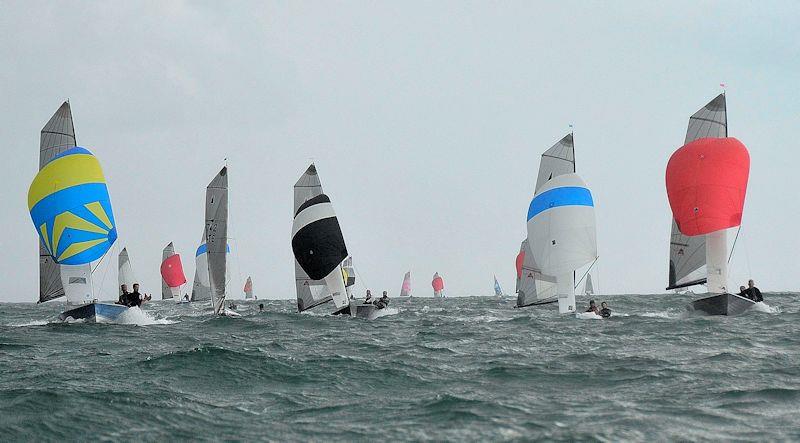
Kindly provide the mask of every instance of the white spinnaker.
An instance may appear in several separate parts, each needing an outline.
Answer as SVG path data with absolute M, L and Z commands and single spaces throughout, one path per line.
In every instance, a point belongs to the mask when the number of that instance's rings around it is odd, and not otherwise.
M 534 202 L 555 198 L 555 203 L 545 204 L 544 209 L 534 214 L 528 222 L 528 239 L 534 246 L 532 252 L 536 263 L 544 274 L 556 276 L 558 285 L 558 298 L 572 297 L 572 303 L 559 301 L 560 312 L 564 312 L 561 307 L 571 306 L 574 311 L 574 285 L 573 271 L 593 261 L 597 256 L 595 214 L 590 192 L 588 196 L 588 204 L 574 204 L 574 195 L 584 196 L 589 192 L 584 181 L 576 174 L 572 173 L 555 177 L 541 187 L 534 198 Z
M 135 279 L 127 250 L 126 248 L 123 248 L 118 257 L 118 291 L 120 296 L 122 293 L 121 287 L 125 284 L 128 292 L 133 292 L 133 284 L 135 283 Z
M 91 267 L 86 265 L 79 265 L 75 266 L 65 265 L 61 265 L 60 275 L 68 304 L 75 305 L 80 305 L 90 303 L 94 300 L 92 289 Z

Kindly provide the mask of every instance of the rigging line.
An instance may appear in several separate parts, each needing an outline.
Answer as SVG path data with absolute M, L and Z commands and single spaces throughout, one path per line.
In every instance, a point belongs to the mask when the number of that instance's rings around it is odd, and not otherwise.
M 732 257 L 734 253 L 737 242 L 738 239 L 741 231 L 742 226 L 740 225 L 739 224 L 735 238 L 732 245 L 731 251 L 728 258 L 727 263 L 728 264 L 730 264 Z
M 586 271 L 581 278 L 575 285 L 573 289 L 577 289 L 580 284 L 585 278 L 597 262 L 599 260 L 599 256 L 597 256 L 590 266 Z
M 357 281 L 361 283 L 362 286 L 365 290 L 368 289 L 368 286 L 358 270 L 355 265 L 352 265 L 353 269 L 355 272 L 357 277 L 358 277 Z
M 92 269 L 91 273 L 94 274 L 95 270 L 101 265 L 104 259 L 108 254 L 108 252 L 117 247 L 117 246 L 115 243 L 114 246 L 105 252 L 98 262 L 94 269 Z

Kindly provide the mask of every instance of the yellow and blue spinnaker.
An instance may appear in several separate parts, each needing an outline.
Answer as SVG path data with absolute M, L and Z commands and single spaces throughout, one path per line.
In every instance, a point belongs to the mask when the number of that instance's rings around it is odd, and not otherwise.
M 31 184 L 28 194 L 28 205 L 34 226 L 47 250 L 57 263 L 68 265 L 78 265 L 87 263 L 100 258 L 108 251 L 117 238 L 116 228 L 108 191 L 99 160 L 86 148 L 74 147 L 56 156 L 40 170 Z

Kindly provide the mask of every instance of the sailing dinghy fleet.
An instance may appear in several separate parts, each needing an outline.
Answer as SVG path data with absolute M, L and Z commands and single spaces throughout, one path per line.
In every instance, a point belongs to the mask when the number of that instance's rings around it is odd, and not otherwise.
M 28 209 L 39 240 L 39 303 L 65 298 L 68 309 L 58 317 L 64 321 L 114 322 L 131 307 L 100 301 L 93 284 L 92 272 L 113 247 L 118 235 L 108 189 L 98 157 L 87 149 L 77 146 L 70 104 L 65 101 L 41 130 L 38 171 L 28 190 Z M 705 284 L 708 294 L 690 304 L 686 310 L 712 315 L 738 315 L 756 304 L 752 299 L 729 290 L 727 265 L 729 259 L 728 230 L 740 227 L 749 173 L 750 154 L 740 141 L 728 136 L 726 98 L 723 92 L 691 116 L 683 145 L 672 154 L 666 168 L 666 191 L 672 213 L 668 282 L 667 290 L 683 290 Z M 591 190 L 576 170 L 574 134 L 570 132 L 541 155 L 533 195 L 527 210 L 526 233 L 515 260 L 517 308 L 557 305 L 559 314 L 576 313 L 576 276 L 583 275 L 585 297 L 595 294 L 590 269 L 598 258 L 594 201 Z M 294 256 L 297 311 L 324 310 L 333 314 L 369 319 L 397 313 L 396 309 L 354 299 L 355 269 L 330 197 L 324 193 L 316 167 L 313 162 L 295 183 L 291 244 Z M 163 249 L 161 267 L 162 299 L 180 303 L 209 301 L 214 315 L 237 317 L 241 315 L 225 305 L 230 280 L 228 230 L 228 166 L 223 167 L 206 187 L 204 227 L 200 244 L 195 253 L 195 274 L 190 295 L 182 295 L 186 280 L 181 259 L 171 242 Z M 127 247 L 118 254 L 118 286 L 131 288 L 135 280 Z M 432 278 L 433 297 L 444 298 L 444 280 L 437 271 Z M 399 297 L 411 297 L 411 270 L 404 275 Z M 255 300 L 250 275 L 243 287 L 244 299 Z M 495 298 L 501 299 L 505 296 L 496 275 L 494 281 Z

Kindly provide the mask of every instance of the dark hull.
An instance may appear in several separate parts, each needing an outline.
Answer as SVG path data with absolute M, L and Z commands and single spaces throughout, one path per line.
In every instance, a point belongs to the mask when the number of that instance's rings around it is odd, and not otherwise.
M 59 321 L 71 321 L 82 320 L 91 323 L 107 323 L 114 322 L 123 312 L 127 311 L 128 307 L 121 305 L 102 303 L 90 303 L 64 312 L 59 315 Z
M 750 309 L 756 302 L 740 296 L 726 293 L 712 296 L 691 302 L 687 307 L 688 311 L 696 312 L 708 315 L 738 315 Z

